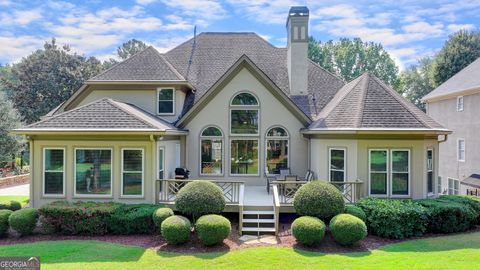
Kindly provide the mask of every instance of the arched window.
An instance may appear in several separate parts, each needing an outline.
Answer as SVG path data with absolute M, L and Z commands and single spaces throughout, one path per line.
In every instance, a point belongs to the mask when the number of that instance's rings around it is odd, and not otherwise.
M 231 119 L 230 133 L 237 135 L 258 135 L 259 129 L 258 130 L 259 110 L 258 108 L 259 104 L 257 98 L 252 94 L 245 92 L 238 94 L 232 99 L 231 104 L 231 111 L 230 109 L 231 116 L 230 121 Z
M 286 169 L 289 167 L 289 163 L 288 156 L 289 158 L 288 149 L 289 138 L 287 132 L 284 128 L 280 127 L 274 127 L 269 129 L 266 136 L 266 171 L 267 174 L 280 174 L 280 169 Z
M 223 175 L 223 134 L 221 130 L 216 127 L 210 126 L 202 130 L 201 135 L 201 156 L 200 173 L 203 175 Z

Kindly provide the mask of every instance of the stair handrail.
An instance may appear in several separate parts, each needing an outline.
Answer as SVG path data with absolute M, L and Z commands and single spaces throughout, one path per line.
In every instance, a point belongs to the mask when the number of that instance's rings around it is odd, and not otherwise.
M 242 234 L 243 224 L 243 216 L 244 200 L 245 184 L 243 183 L 241 183 L 239 189 L 239 198 L 238 202 L 239 216 L 239 223 L 238 227 L 240 236 Z
M 279 194 L 278 190 L 278 186 L 277 184 L 273 184 L 272 186 L 273 196 L 274 210 L 275 216 L 274 214 L 275 224 L 275 235 L 278 235 L 279 224 L 280 204 Z

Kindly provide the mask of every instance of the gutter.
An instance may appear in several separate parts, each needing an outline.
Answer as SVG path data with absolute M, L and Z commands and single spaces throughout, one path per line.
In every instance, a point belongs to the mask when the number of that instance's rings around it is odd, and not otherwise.
M 315 128 L 313 129 L 301 129 L 300 132 L 302 134 L 336 134 L 340 133 L 345 134 L 371 134 L 375 133 L 388 134 L 417 134 L 434 133 L 440 135 L 452 134 L 452 131 L 445 129 L 429 129 L 407 128 L 394 128 L 390 129 L 386 128 L 329 128 Z

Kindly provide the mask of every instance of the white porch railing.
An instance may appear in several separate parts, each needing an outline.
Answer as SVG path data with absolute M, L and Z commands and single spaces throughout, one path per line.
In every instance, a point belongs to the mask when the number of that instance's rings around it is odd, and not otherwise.
M 170 203 L 174 202 L 177 194 L 179 190 L 189 182 L 196 181 L 194 180 L 167 179 L 161 180 L 156 180 L 156 203 Z M 224 181 L 208 180 L 218 185 L 223 191 L 226 202 L 229 205 L 238 205 L 243 204 L 244 190 L 244 181 Z

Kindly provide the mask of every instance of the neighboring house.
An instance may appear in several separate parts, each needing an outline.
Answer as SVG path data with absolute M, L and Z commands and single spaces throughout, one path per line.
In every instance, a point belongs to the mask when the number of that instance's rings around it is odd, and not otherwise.
M 292 197 L 298 185 L 276 183 L 269 195 L 266 190 L 267 179 L 289 168 L 292 175 L 304 175 L 311 169 L 314 179 L 339 182 L 347 200 L 352 201 L 364 196 L 400 198 L 423 198 L 437 193 L 433 182 L 438 174 L 438 136 L 449 132 L 373 75 L 366 73 L 347 84 L 308 59 L 308 8 L 292 7 L 287 20 L 288 44 L 286 48 L 275 47 L 254 33 L 202 33 L 164 54 L 150 47 L 89 80 L 69 99 L 41 121 L 15 131 L 28 136 L 31 152 L 32 180 L 30 203 L 35 207 L 58 199 L 79 200 L 112 200 L 128 203 L 170 203 L 183 182 L 157 179 L 173 179 L 176 167 L 187 167 L 191 178 L 216 180 L 225 192 L 230 211 L 255 210 L 266 208 L 250 208 L 258 205 L 282 211 L 292 211 Z
M 465 194 L 468 192 L 480 195 L 480 134 L 479 136 L 480 125 L 480 57 L 423 98 L 427 105 L 427 114 L 453 132 L 448 138 L 446 142 L 441 144 L 440 151 L 440 158 L 439 176 L 437 186 L 440 192 L 451 194 Z

